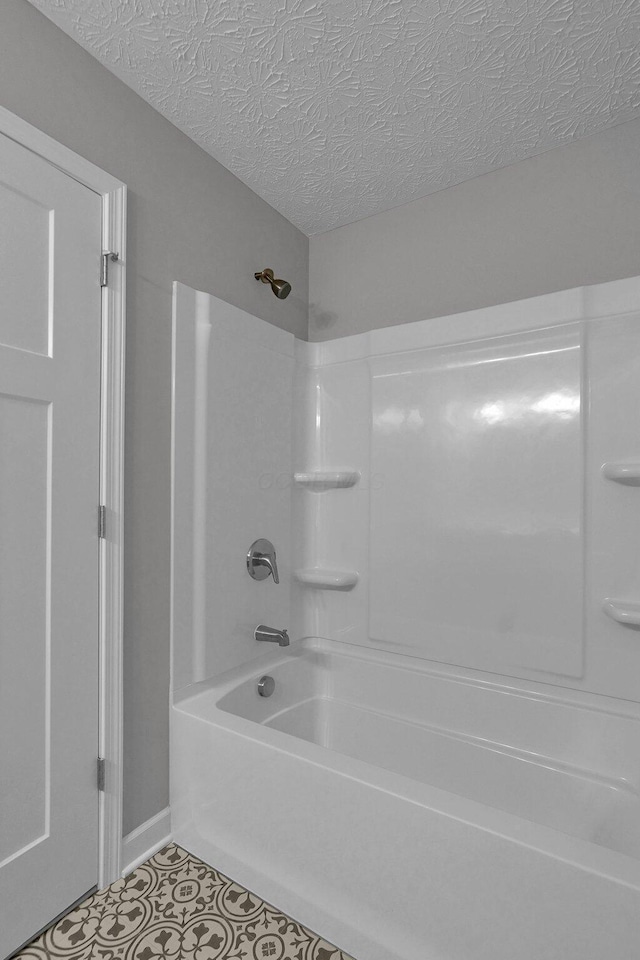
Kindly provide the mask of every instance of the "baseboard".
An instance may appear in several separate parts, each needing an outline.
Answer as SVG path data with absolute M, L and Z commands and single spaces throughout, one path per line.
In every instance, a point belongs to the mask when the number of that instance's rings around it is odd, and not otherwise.
M 142 824 L 122 839 L 121 859 L 122 869 L 121 873 L 123 877 L 127 875 L 152 856 L 171 840 L 171 821 L 170 808 L 168 807 Z

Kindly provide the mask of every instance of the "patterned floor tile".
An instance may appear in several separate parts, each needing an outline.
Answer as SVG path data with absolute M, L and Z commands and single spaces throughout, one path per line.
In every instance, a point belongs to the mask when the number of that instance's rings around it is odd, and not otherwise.
M 18 960 L 352 960 L 347 955 L 174 844 L 170 844 L 127 877 L 94 894 L 55 924 L 18 955 Z

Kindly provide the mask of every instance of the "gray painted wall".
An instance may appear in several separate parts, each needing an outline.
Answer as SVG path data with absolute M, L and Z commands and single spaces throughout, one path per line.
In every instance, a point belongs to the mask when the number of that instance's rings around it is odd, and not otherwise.
M 307 327 L 308 242 L 305 236 L 161 116 L 24 0 L 3 0 L 0 15 L 0 104 L 129 185 L 128 315 L 126 408 L 125 677 L 125 834 L 168 804 L 168 753 L 170 426 L 171 285 L 174 278 L 216 295 L 305 339 Z M 294 285 L 287 302 L 281 302 L 253 279 L 253 271 L 269 265 Z
M 640 274 L 640 119 L 429 196 L 310 239 L 310 340 L 321 340 L 515 300 L 553 291 Z

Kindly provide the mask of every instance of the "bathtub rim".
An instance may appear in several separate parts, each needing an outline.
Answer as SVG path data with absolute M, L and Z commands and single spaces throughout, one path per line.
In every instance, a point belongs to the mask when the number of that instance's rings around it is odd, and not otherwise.
M 484 689 L 539 702 L 550 702 L 640 722 L 640 701 L 625 700 L 570 687 L 564 687 L 538 680 L 520 679 L 412 656 L 404 653 L 400 654 L 378 648 L 320 637 L 305 637 L 291 643 L 289 647 L 270 650 L 242 664 L 209 678 L 172 691 L 172 705 L 186 710 L 185 704 L 208 692 L 217 691 L 216 702 L 244 681 L 251 680 L 269 666 L 274 667 L 310 653 L 315 653 L 378 664 L 398 670 L 431 676 L 443 681 Z

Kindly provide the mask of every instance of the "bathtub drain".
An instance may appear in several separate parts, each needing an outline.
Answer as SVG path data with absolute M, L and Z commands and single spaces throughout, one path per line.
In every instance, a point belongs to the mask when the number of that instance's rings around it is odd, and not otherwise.
M 258 682 L 257 687 L 259 695 L 263 697 L 270 697 L 273 693 L 275 689 L 275 682 L 272 676 L 263 675 Z

